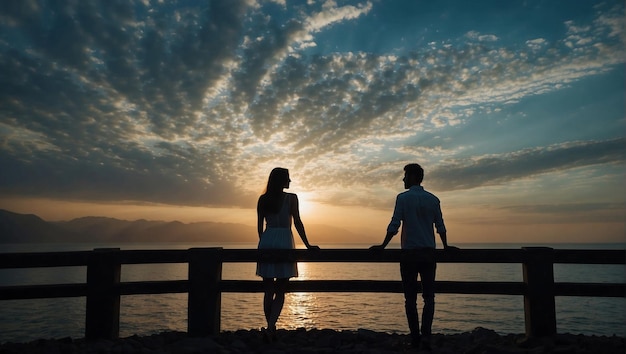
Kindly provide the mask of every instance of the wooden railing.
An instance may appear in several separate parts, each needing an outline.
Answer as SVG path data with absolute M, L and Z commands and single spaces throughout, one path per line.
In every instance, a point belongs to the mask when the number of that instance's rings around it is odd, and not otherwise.
M 205 336 L 220 332 L 221 292 L 263 292 L 261 280 L 222 280 L 222 264 L 226 262 L 255 262 L 259 260 L 289 260 L 305 262 L 399 262 L 402 250 L 392 249 L 376 252 L 364 249 L 326 249 L 317 251 L 299 250 L 285 250 L 260 253 L 253 249 L 192 248 L 187 250 L 138 250 L 98 249 L 91 251 L 40 253 L 0 253 L 0 269 L 73 266 L 87 266 L 87 283 L 39 285 L 0 286 L 0 300 L 76 297 L 87 297 L 85 335 L 86 339 L 115 338 L 119 337 L 120 296 L 142 294 L 188 293 L 188 335 L 193 336 Z M 555 296 L 626 297 L 626 283 L 555 283 L 553 269 L 554 263 L 591 264 L 626 264 L 626 250 L 563 250 L 541 247 L 530 247 L 519 249 L 467 249 L 450 251 L 436 250 L 436 258 L 438 263 L 521 263 L 523 267 L 523 282 L 437 281 L 437 293 L 519 295 L 524 296 L 525 328 L 527 337 L 548 336 L 556 333 Z M 288 292 L 383 292 L 402 293 L 401 281 L 369 280 L 296 280 L 289 282 Z M 188 280 L 120 282 L 121 264 L 151 264 L 156 263 L 188 263 Z

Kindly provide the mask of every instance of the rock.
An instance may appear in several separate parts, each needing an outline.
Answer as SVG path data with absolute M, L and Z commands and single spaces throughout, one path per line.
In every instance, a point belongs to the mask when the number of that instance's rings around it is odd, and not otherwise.
M 500 337 L 495 331 L 483 328 L 484 327 L 476 327 L 471 333 L 473 340 L 480 343 L 487 342 L 494 340 L 501 338 Z
M 231 347 L 238 350 L 244 350 L 248 349 L 248 346 L 242 340 L 238 339 L 231 343 Z
M 316 329 L 278 330 L 276 341 L 269 343 L 264 342 L 260 330 L 225 331 L 212 337 L 192 338 L 183 332 L 167 332 L 146 336 L 133 336 L 112 341 L 107 340 L 89 341 L 82 339 L 63 338 L 59 339 L 43 339 L 27 343 L 0 343 L 0 354 L 43 353 L 66 353 L 71 354 L 94 353 L 186 354 L 197 353 L 237 354 L 258 353 L 270 354 L 355 353 L 428 353 L 423 350 L 417 350 L 409 345 L 409 336 L 404 334 L 374 332 L 366 329 L 360 329 L 356 331 L 337 331 L 329 329 Z M 542 354 L 546 353 L 561 354 L 569 353 L 578 354 L 624 354 L 626 346 L 624 338 L 615 336 L 590 336 L 563 334 L 545 338 L 527 338 L 523 335 L 516 334 L 500 335 L 494 331 L 480 327 L 470 332 L 450 335 L 433 334 L 431 343 L 434 353 L 445 354 L 463 353 L 468 354 Z
M 377 341 L 378 335 L 378 333 L 374 331 L 365 329 L 358 329 L 357 332 L 357 336 L 361 339 L 369 342 L 373 342 Z
M 525 349 L 521 348 L 506 348 L 508 347 L 497 346 L 487 345 L 481 352 L 481 354 L 526 354 L 529 352 Z

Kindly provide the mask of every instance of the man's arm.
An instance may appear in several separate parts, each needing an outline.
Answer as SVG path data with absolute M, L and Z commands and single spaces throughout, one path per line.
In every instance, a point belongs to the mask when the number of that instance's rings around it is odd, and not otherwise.
M 447 240 L 447 232 L 444 231 L 444 232 L 439 233 L 441 239 L 443 244 L 444 250 L 458 250 L 459 248 L 455 246 L 452 246 L 448 245 Z
M 398 233 L 399 228 L 401 224 L 402 216 L 402 209 L 399 204 L 400 198 L 397 196 L 393 214 L 389 226 L 388 224 L 387 233 L 384 240 L 382 244 L 370 247 L 370 249 L 375 250 L 381 250 L 385 248 L 394 236 Z
M 437 198 L 437 204 L 436 211 L 434 223 L 435 228 L 441 239 L 443 246 L 444 250 L 453 249 L 459 249 L 453 246 L 449 246 L 447 242 L 447 231 L 444 223 L 442 214 L 439 201 Z
M 397 230 L 394 234 L 394 232 L 387 232 L 387 233 L 384 240 L 382 244 L 378 245 L 375 245 L 370 247 L 371 250 L 381 250 L 385 248 L 391 240 L 396 233 L 397 235 Z
M 449 247 L 447 241 L 447 232 L 443 231 L 445 232 L 440 232 L 439 235 L 443 244 L 444 249 L 447 249 Z

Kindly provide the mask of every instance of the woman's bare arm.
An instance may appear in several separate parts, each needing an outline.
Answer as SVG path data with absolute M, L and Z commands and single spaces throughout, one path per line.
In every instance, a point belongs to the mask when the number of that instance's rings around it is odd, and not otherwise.
M 259 198 L 259 200 L 257 204 L 257 225 L 258 235 L 260 239 L 263 232 L 263 224 L 264 214 L 261 209 L 261 198 Z
M 299 209 L 299 202 L 296 194 L 290 194 L 291 198 L 291 212 L 296 230 L 307 248 L 319 248 L 318 246 L 314 246 L 310 244 L 307 238 L 304 226 L 300 216 Z

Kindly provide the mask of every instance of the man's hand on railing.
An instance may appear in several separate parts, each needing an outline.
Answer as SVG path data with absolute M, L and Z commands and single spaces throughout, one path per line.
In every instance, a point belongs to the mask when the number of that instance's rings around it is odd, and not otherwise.
M 374 245 L 370 247 L 369 250 L 374 251 L 380 251 L 384 250 L 385 246 L 386 245 Z
M 452 246 L 448 245 L 444 247 L 444 250 L 447 251 L 457 251 L 461 249 L 455 246 Z
M 320 250 L 320 247 L 316 245 L 308 245 L 307 248 L 309 250 Z

